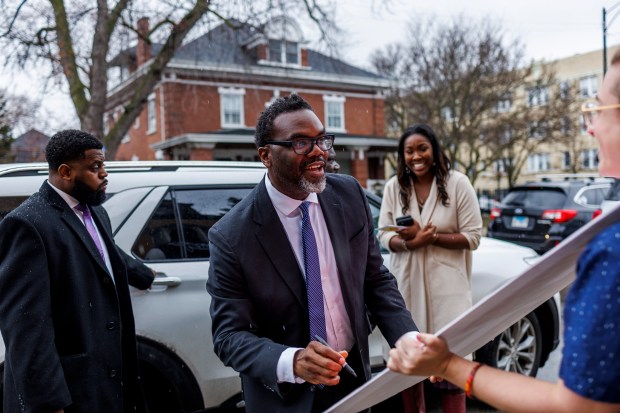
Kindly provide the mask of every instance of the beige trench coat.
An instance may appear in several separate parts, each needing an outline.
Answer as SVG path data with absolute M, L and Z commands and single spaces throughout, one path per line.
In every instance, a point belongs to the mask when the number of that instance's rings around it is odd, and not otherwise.
M 423 227 L 430 221 L 436 226 L 439 233 L 462 233 L 469 242 L 469 250 L 451 250 L 432 245 L 408 251 L 390 253 L 390 269 L 397 279 L 399 288 L 412 315 L 420 331 L 434 333 L 442 327 L 471 307 L 471 267 L 472 251 L 478 247 L 481 235 L 482 219 L 475 190 L 465 175 L 453 170 L 447 180 L 446 189 L 449 196 L 449 204 L 446 208 L 440 201 L 435 180 L 432 185 L 428 199 L 421 212 L 418 207 L 414 190 L 410 200 L 408 213 Z M 378 227 L 394 224 L 396 218 L 403 215 L 400 201 L 398 180 L 394 177 L 387 182 L 385 186 Z M 379 231 L 379 238 L 382 245 L 389 250 L 389 240 L 399 234 L 389 231 Z

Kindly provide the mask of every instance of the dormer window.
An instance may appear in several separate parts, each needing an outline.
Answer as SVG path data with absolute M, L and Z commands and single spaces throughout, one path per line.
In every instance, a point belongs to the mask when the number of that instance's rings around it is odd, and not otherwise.
M 267 50 L 266 56 L 260 58 L 259 63 L 263 64 L 279 66 L 299 66 L 302 64 L 301 60 L 301 44 L 305 42 L 299 25 L 291 19 L 283 16 L 272 19 L 266 26 L 262 41 Z
M 269 39 L 269 61 L 274 62 L 289 64 L 299 64 L 299 46 L 297 42 L 295 42 L 284 40 L 277 40 Z

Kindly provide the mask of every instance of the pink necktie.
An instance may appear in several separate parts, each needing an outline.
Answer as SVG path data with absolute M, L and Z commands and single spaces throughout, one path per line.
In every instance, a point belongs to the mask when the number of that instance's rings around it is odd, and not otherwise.
M 86 204 L 78 204 L 75 208 L 83 213 L 84 222 L 86 228 L 93 240 L 103 260 L 105 261 L 104 253 L 101 242 L 96 230 L 94 222 L 92 218 L 91 212 Z

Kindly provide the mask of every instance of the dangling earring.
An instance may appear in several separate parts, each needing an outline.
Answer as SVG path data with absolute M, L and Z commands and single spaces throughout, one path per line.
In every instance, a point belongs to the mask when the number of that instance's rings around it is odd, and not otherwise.
M 410 168 L 406 167 L 405 166 L 405 170 L 407 175 L 411 175 L 411 171 Z

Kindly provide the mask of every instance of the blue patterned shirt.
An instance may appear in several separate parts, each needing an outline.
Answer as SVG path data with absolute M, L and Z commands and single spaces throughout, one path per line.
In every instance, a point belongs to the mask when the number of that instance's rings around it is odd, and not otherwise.
M 620 223 L 616 223 L 598 234 L 588 245 L 580 257 L 577 267 L 577 278 L 567 297 L 564 313 L 565 328 L 563 356 L 559 375 L 569 389 L 586 398 L 603 402 L 620 403 Z

